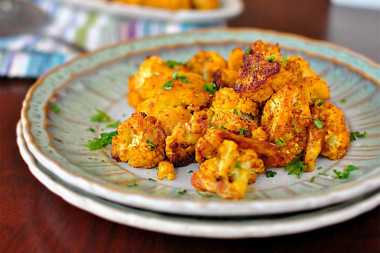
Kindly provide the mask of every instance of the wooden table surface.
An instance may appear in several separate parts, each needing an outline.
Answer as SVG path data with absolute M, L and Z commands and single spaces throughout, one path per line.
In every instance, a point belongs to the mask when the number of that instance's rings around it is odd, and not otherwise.
M 310 232 L 287 236 L 259 239 L 225 240 L 179 237 L 141 230 L 107 221 L 70 205 L 47 189 L 32 176 L 20 155 L 16 143 L 15 126 L 20 117 L 20 112 L 23 99 L 29 87 L 36 80 L 26 79 L 14 79 L 0 78 L 0 123 L 1 127 L 0 174 L 0 252 L 207 252 L 345 252 L 380 252 L 380 207 L 349 221 Z M 380 64 L 380 11 L 355 9 L 333 6 L 328 1 L 318 0 L 282 0 L 257 0 L 247 1 L 244 13 L 228 23 L 232 27 L 257 27 L 295 33 L 318 39 L 330 41 L 349 48 L 365 55 Z

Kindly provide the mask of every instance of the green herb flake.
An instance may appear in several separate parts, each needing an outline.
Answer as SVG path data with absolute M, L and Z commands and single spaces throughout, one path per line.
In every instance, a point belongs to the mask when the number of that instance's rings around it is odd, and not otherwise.
M 235 177 L 235 173 L 229 173 L 228 176 L 231 177 Z
M 100 134 L 100 138 L 95 138 L 91 140 L 88 140 L 87 146 L 91 151 L 101 149 L 101 148 L 111 144 L 112 142 L 112 138 L 117 135 L 117 131 L 111 131 L 113 132 L 106 133 L 102 133 Z
M 209 127 L 212 129 L 216 129 L 216 127 L 214 126 Z
M 342 103 L 346 103 L 346 99 L 341 99 L 340 102 Z
M 314 103 L 318 98 L 311 98 L 311 99 Z
M 220 129 L 226 130 L 227 128 L 223 126 L 221 126 Z
M 178 77 L 178 72 L 174 72 L 172 76 L 172 77 L 175 81 Z
M 156 147 L 154 143 L 149 140 L 148 139 L 146 145 L 152 147 L 154 149 L 156 149 Z
M 255 116 L 254 115 L 250 115 L 248 116 L 252 119 L 250 120 L 255 120 Z
M 322 166 L 320 166 L 316 169 L 319 170 L 323 169 L 322 168 Z
M 323 105 L 323 101 L 321 101 L 317 104 L 319 107 Z
M 269 178 L 274 177 L 277 173 L 277 172 L 269 170 L 265 172 L 267 178 Z
M 193 173 L 193 170 L 189 170 L 188 173 L 189 174 Z
M 315 181 L 315 177 L 311 177 L 313 178 L 310 178 L 310 182 L 314 182 Z
M 287 54 L 285 54 L 283 60 L 283 64 L 286 65 L 287 63 Z
M 242 169 L 243 169 L 240 163 L 237 161 L 235 164 L 235 168 Z
M 252 71 L 256 71 L 260 68 L 254 67 L 250 70 Z
M 285 144 L 282 140 L 276 138 L 275 141 L 276 144 L 281 147 L 286 146 L 286 142 Z
M 149 181 L 157 182 L 158 181 L 152 178 L 148 178 Z
M 234 114 L 238 115 L 238 112 L 236 108 L 234 108 L 233 111 Z
M 90 127 L 91 128 L 86 129 L 89 131 L 95 133 L 95 129 L 94 129 Z
M 177 194 L 178 192 L 178 196 L 179 194 L 181 196 L 185 194 L 187 191 L 186 189 L 182 189 L 178 190 Z
M 198 192 L 196 193 L 205 198 L 209 198 L 214 196 L 212 194 L 204 193 L 199 191 L 195 191 Z
M 183 65 L 183 63 L 172 60 L 168 60 L 166 63 L 166 65 L 170 68 L 174 68 L 174 67 L 179 65 Z
M 242 134 L 243 135 L 247 133 L 248 130 L 240 128 L 239 130 L 241 135 Z
M 320 129 L 323 127 L 324 123 L 318 119 L 315 119 L 314 122 L 315 126 Z
M 276 60 L 275 56 L 271 56 L 268 60 L 268 62 L 272 63 L 275 59 Z
M 209 83 L 211 84 L 206 84 L 203 86 L 203 90 L 207 91 L 213 94 L 215 94 L 216 88 L 216 84 L 214 83 Z
M 301 159 L 304 154 L 305 153 L 301 153 L 292 161 L 288 163 L 285 167 L 285 171 L 288 171 L 288 175 L 295 174 L 299 180 L 301 173 L 303 173 L 306 169 L 307 167 Z
M 173 80 L 170 80 L 165 83 L 164 84 L 161 88 L 165 90 L 169 90 L 172 89 L 173 85 L 174 86 Z
M 357 167 L 352 165 L 348 165 L 343 171 L 339 171 L 334 169 L 333 171 L 336 175 L 337 177 L 334 179 L 347 179 L 349 176 L 351 171 L 357 170 L 358 169 Z
M 106 122 L 110 121 L 110 116 L 109 116 L 104 112 L 98 109 L 94 109 L 97 111 L 97 114 L 91 117 L 91 121 L 94 122 Z
M 126 186 L 130 188 L 135 187 L 139 186 L 138 185 L 137 180 L 136 181 L 134 178 L 133 183 L 126 185 Z
M 119 126 L 120 122 L 119 120 L 115 122 L 107 125 L 106 128 L 117 128 Z
M 56 113 L 58 113 L 56 114 L 60 113 L 61 109 L 60 108 L 57 104 L 52 104 L 50 108 Z
M 249 48 L 247 48 L 245 52 L 246 54 L 250 54 L 251 50 L 250 46 Z
M 356 141 L 356 137 L 361 138 L 365 137 L 366 135 L 367 137 L 367 133 L 365 130 L 362 134 L 359 132 L 350 132 L 350 141 Z

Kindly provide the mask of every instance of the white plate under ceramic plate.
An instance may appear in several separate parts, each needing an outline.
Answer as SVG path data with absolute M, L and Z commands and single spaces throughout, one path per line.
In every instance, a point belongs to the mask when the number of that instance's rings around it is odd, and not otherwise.
M 244 6 L 241 0 L 220 0 L 220 8 L 212 10 L 171 10 L 135 5 L 113 2 L 109 2 L 105 0 L 55 0 L 67 3 L 110 14 L 125 17 L 127 18 L 150 19 L 174 22 L 208 23 L 220 21 L 229 19 L 238 15 L 243 11 Z
M 81 189 L 106 199 L 136 207 L 165 212 L 190 215 L 221 216 L 231 216 L 273 214 L 314 209 L 349 200 L 379 188 L 380 184 L 380 115 L 377 110 L 380 106 L 380 67 L 369 60 L 347 50 L 327 43 L 292 35 L 268 31 L 251 29 L 214 29 L 140 39 L 120 44 L 81 56 L 53 70 L 39 79 L 27 94 L 22 111 L 23 133 L 29 149 L 41 164 L 62 179 Z M 261 174 L 255 184 L 251 186 L 244 199 L 232 201 L 220 199 L 216 196 L 204 198 L 197 193 L 191 185 L 189 170 L 198 171 L 198 165 L 194 164 L 176 169 L 176 180 L 172 182 L 165 180 L 157 182 L 148 179 L 156 179 L 156 170 L 139 169 L 133 168 L 124 163 L 116 163 L 109 156 L 109 150 L 90 151 L 86 146 L 88 140 L 98 136 L 107 123 L 101 124 L 91 122 L 90 117 L 95 114 L 95 108 L 105 111 L 114 119 L 124 119 L 130 116 L 133 110 L 126 102 L 126 97 L 128 76 L 133 75 L 141 63 L 148 55 L 157 54 L 164 59 L 174 59 L 184 62 L 201 49 L 216 51 L 226 58 L 233 48 L 238 46 L 245 48 L 248 43 L 258 39 L 279 44 L 288 55 L 300 55 L 310 62 L 312 68 L 324 78 L 330 87 L 331 101 L 344 111 L 350 131 L 367 131 L 368 136 L 352 143 L 345 157 L 337 162 L 319 158 L 316 167 L 323 166 L 322 170 L 302 174 L 300 180 L 293 175 L 287 175 L 283 169 L 275 169 L 277 173 L 276 177 L 270 179 Z M 351 164 L 357 166 L 359 170 L 352 172 L 348 180 L 340 180 L 332 178 L 334 169 L 340 170 Z M 51 104 L 57 104 L 61 109 L 59 114 L 50 109 Z M 177 194 L 179 189 L 187 189 L 186 193 L 182 195 Z M 129 187 L 134 180 L 138 181 L 138 187 Z M 95 128 L 95 133 L 88 131 L 89 127 Z M 315 177 L 314 181 L 310 182 L 311 177 Z M 344 98 L 346 103 L 339 102 Z
M 148 230 L 170 234 L 186 236 L 190 236 L 214 238 L 235 238 L 258 237 L 266 237 L 284 235 L 298 233 L 312 230 L 339 223 L 348 220 L 377 207 L 380 203 L 380 192 L 374 192 L 348 202 L 323 209 L 309 212 L 277 216 L 249 217 L 225 218 L 205 218 L 164 214 L 132 208 L 113 202 L 108 201 L 91 194 L 83 191 L 67 183 L 56 176 L 37 162 L 28 150 L 22 135 L 21 124 L 19 123 L 17 127 L 17 141 L 21 155 L 28 166 L 32 174 L 51 191 L 61 197 L 70 204 L 103 218 L 118 223 Z

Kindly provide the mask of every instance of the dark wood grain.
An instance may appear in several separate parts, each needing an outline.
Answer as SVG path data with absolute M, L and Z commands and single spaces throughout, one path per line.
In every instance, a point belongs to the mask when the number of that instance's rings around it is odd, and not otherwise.
M 20 115 L 22 101 L 28 89 L 35 80 L 27 79 L 11 79 L 1 78 L 0 83 L 0 124 L 1 128 L 0 147 L 0 252 L 202 252 L 368 252 L 380 252 L 380 207 L 376 209 L 344 223 L 301 234 L 279 237 L 262 239 L 218 240 L 172 236 L 128 227 L 104 220 L 70 205 L 47 189 L 32 176 L 19 154 L 16 142 L 15 128 Z M 379 49 L 379 23 L 375 22 L 380 16 L 380 12 L 331 6 L 328 1 L 311 0 L 309 1 L 301 0 L 283 1 L 277 0 L 246 1 L 246 8 L 243 15 L 230 21 L 230 26 L 257 27 L 301 34 L 309 37 L 331 41 L 367 55 L 375 61 L 380 62 Z M 366 27 L 359 31 L 350 29 L 354 18 L 356 27 Z M 347 26 L 341 23 L 346 20 Z M 371 43 L 366 39 L 371 38 Z M 351 38 L 348 43 L 347 38 Z

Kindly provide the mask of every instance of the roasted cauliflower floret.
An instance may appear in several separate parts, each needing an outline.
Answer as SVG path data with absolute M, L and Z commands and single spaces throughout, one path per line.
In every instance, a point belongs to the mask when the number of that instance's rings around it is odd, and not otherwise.
M 251 149 L 255 151 L 264 162 L 265 166 L 270 167 L 275 167 L 284 164 L 286 160 L 285 152 L 278 146 L 259 139 L 249 138 L 239 135 L 232 133 L 226 130 L 216 129 L 208 129 L 202 139 L 201 137 L 196 145 L 196 161 L 199 163 L 203 163 L 205 160 L 210 159 L 216 156 L 218 149 L 222 144 L 224 140 L 231 140 L 238 144 L 239 148 L 244 149 Z M 262 132 L 261 128 L 259 132 Z
M 229 69 L 223 69 L 219 70 L 216 70 L 213 74 L 213 81 L 216 85 L 217 89 L 219 89 L 224 87 L 228 87 L 233 88 L 235 84 L 236 80 L 238 76 L 238 71 L 233 70 Z
M 206 82 L 211 82 L 213 79 L 213 74 L 216 70 L 225 69 L 227 68 L 227 63 L 222 56 L 215 52 L 209 52 L 203 51 L 201 50 L 196 54 L 192 57 L 188 63 L 188 66 L 190 66 L 193 72 L 197 73 L 203 77 Z
M 167 177 L 169 181 L 173 181 L 175 177 L 175 171 L 174 167 L 172 163 L 168 161 L 161 161 L 158 166 L 158 169 L 157 176 L 159 180 L 163 180 L 166 176 Z
M 214 192 L 218 194 L 220 197 L 228 199 L 239 199 L 243 198 L 249 183 L 253 183 L 256 181 L 257 175 L 263 173 L 265 169 L 263 161 L 259 159 L 257 155 L 253 150 L 247 149 L 248 150 L 239 149 L 238 145 L 232 141 L 225 140 L 219 148 L 219 152 L 218 156 L 206 161 L 200 165 L 199 172 L 194 172 L 191 180 L 192 184 L 197 190 Z
M 326 82 L 310 68 L 309 63 L 301 57 L 297 56 L 293 56 L 288 58 L 288 63 L 291 65 L 297 64 L 298 68 L 299 72 L 300 70 L 301 75 L 298 80 L 295 84 L 301 89 L 309 104 L 311 104 L 317 99 L 326 100 L 330 98 L 329 89 Z
M 276 45 L 272 48 L 268 43 L 259 40 L 254 43 L 250 44 L 250 48 L 246 51 L 243 57 L 243 65 L 239 70 L 239 76 L 234 87 L 235 91 L 252 99 L 257 102 L 262 102 L 268 99 L 273 94 L 272 81 L 280 71 L 281 67 L 281 63 L 283 60 L 278 45 Z
M 258 117 L 259 111 L 258 104 L 252 100 L 237 93 L 231 88 L 223 88 L 216 92 L 214 96 L 212 104 L 210 109 L 214 112 L 211 124 L 216 127 L 219 128 L 223 127 L 229 130 L 239 132 L 254 131 L 257 127 L 257 123 L 254 119 Z
M 316 101 L 312 109 L 312 120 L 315 122 L 309 126 L 309 134 L 305 157 L 305 162 L 308 167 L 307 171 L 312 171 L 314 167 L 316 158 L 320 150 L 320 154 L 332 160 L 342 159 L 348 149 L 350 141 L 350 135 L 342 111 L 331 103 L 325 102 L 321 105 L 320 101 Z
M 172 135 L 168 136 L 166 140 L 166 154 L 170 161 L 177 166 L 183 166 L 188 164 L 194 162 L 195 154 L 195 146 L 199 139 L 203 136 L 210 124 L 212 113 L 209 109 L 206 109 L 201 111 L 195 112 L 189 121 L 179 122 L 173 131 Z
M 262 127 L 267 133 L 269 138 L 269 141 L 284 146 L 288 154 L 288 161 L 292 160 L 297 155 L 302 152 L 306 144 L 307 134 L 307 128 L 310 124 L 311 120 L 311 115 L 309 105 L 300 89 L 293 85 L 288 85 L 281 89 L 268 100 L 263 110 L 263 115 L 261 119 Z
M 114 159 L 118 161 L 127 162 L 130 166 L 138 168 L 140 167 L 147 168 L 153 168 L 161 161 L 165 159 L 165 135 L 158 121 L 154 117 L 141 113 L 134 113 L 130 118 L 120 124 L 117 129 L 117 135 L 112 138 L 111 154 Z
M 235 48 L 230 54 L 228 60 L 228 69 L 236 71 L 239 71 L 240 67 L 244 66 L 243 65 L 243 58 L 244 52 L 243 50 L 239 48 Z

